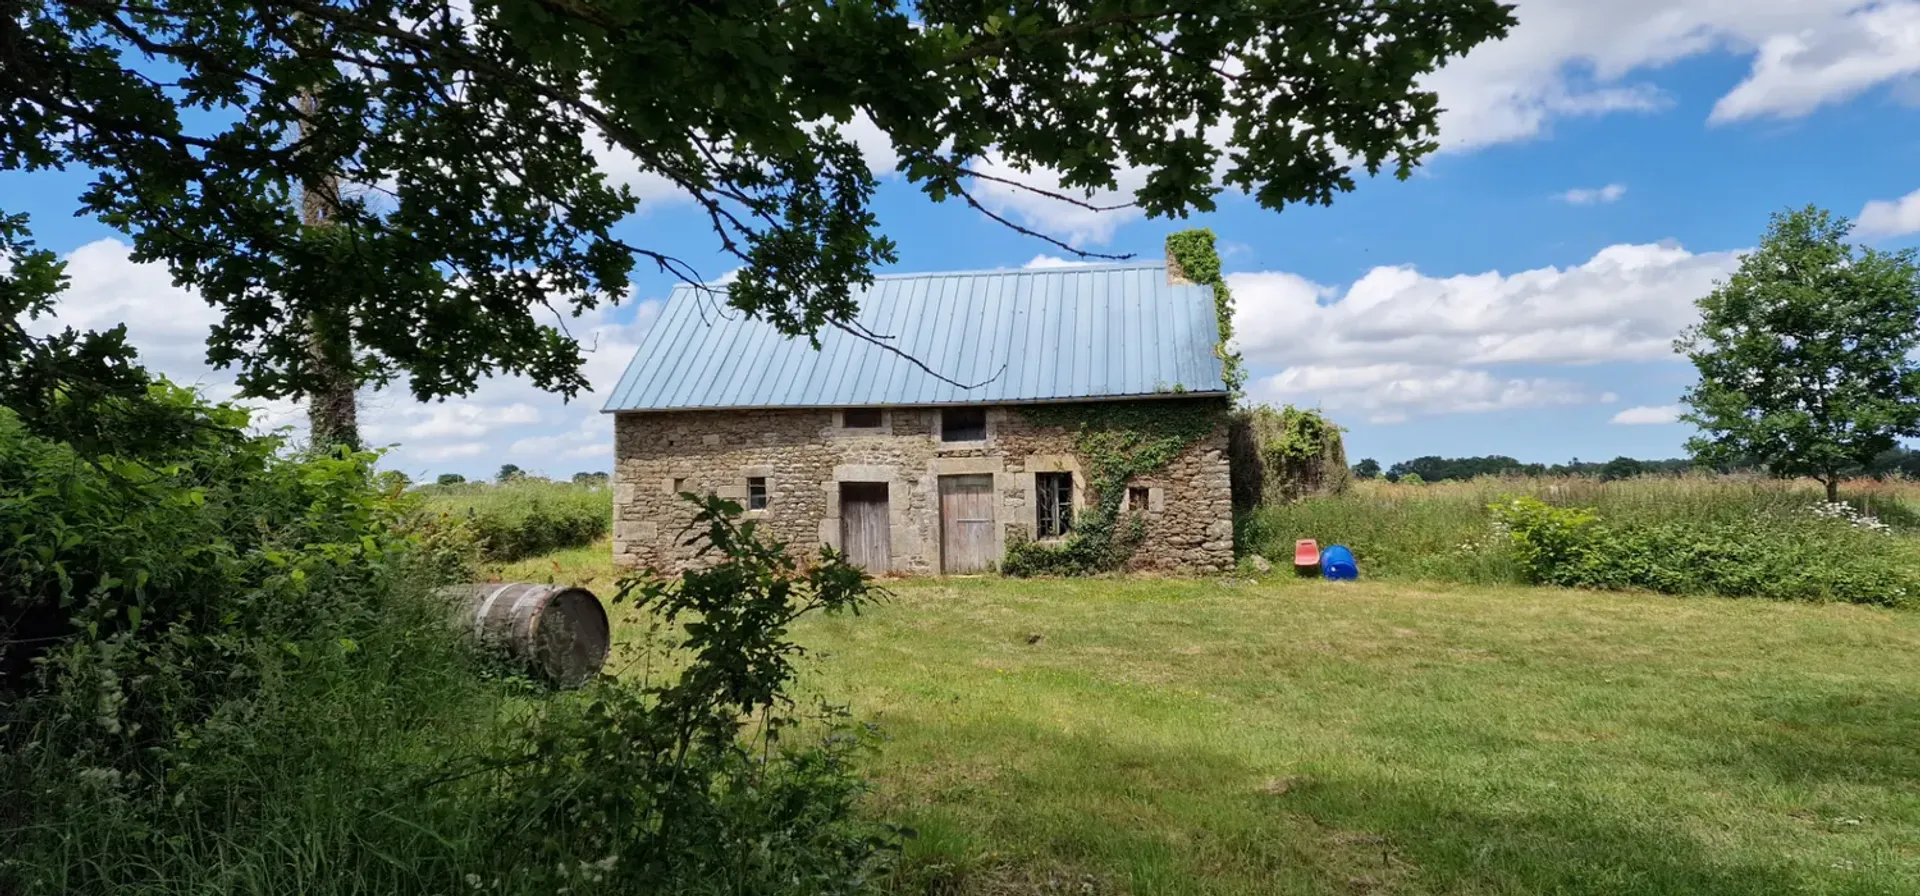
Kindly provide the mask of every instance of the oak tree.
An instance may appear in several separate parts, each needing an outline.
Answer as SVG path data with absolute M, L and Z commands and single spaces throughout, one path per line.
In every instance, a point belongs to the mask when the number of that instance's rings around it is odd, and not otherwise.
M 1920 367 L 1913 355 L 1920 347 L 1920 266 L 1912 249 L 1888 252 L 1847 244 L 1852 225 L 1844 218 L 1810 206 L 1775 214 L 1758 248 L 1742 257 L 1736 273 L 1697 302 L 1702 319 L 1675 343 L 1695 365 L 1700 381 L 1683 396 L 1689 411 L 1682 418 L 1702 429 L 1687 445 L 1696 460 L 1709 466 L 1760 463 L 1776 476 L 1810 476 L 1824 484 L 1828 501 L 1837 500 L 1839 478 L 1894 447 L 1900 437 L 1920 435 Z
M 856 289 L 896 256 L 870 204 L 877 181 L 846 129 L 857 121 L 885 135 L 902 177 L 933 200 L 957 200 L 1026 233 L 975 197 L 982 182 L 1055 195 L 992 172 L 1050 170 L 1074 203 L 1128 167 L 1145 173 L 1130 202 L 1152 217 L 1211 210 L 1221 189 L 1242 190 L 1267 209 L 1327 201 L 1354 186 L 1357 170 L 1406 176 L 1436 145 L 1437 100 L 1420 78 L 1513 25 L 1510 6 L 1493 0 L 1000 0 L 49 0 L 0 3 L 0 170 L 82 168 L 92 173 L 77 208 L 128 233 L 138 261 L 160 261 L 222 313 L 209 343 L 209 362 L 233 369 L 250 396 L 311 396 L 350 380 L 380 386 L 403 374 L 420 400 L 463 394 L 489 374 L 514 372 L 567 397 L 586 385 L 567 318 L 624 296 L 637 263 L 697 282 L 707 279 L 678 257 L 615 233 L 640 205 L 632 189 L 607 179 L 598 155 L 625 154 L 636 170 L 684 195 L 741 270 L 723 300 L 796 336 L 836 327 L 885 343 L 853 322 Z M 299 214 L 308 195 L 326 196 L 325 214 Z

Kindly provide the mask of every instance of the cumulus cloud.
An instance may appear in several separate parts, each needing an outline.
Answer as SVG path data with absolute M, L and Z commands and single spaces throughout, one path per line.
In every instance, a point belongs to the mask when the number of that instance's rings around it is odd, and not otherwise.
M 1427 83 L 1440 94 L 1442 147 L 1453 152 L 1532 138 L 1548 130 L 1555 119 L 1663 109 L 1672 101 L 1643 76 L 1681 59 L 1722 51 L 1753 57 L 1749 74 L 1714 105 L 1712 121 L 1727 122 L 1765 116 L 1792 117 L 1920 72 L 1920 30 L 1913 26 L 1920 4 L 1912 0 L 1870 3 L 1859 0 L 1626 0 L 1519 0 L 1515 14 L 1519 23 L 1505 40 L 1483 45 L 1431 76 Z
M 1625 196 L 1626 188 L 1623 184 L 1614 183 L 1597 188 L 1575 188 L 1556 195 L 1554 198 L 1573 205 L 1610 204 Z
M 1250 392 L 1258 399 L 1316 404 L 1383 423 L 1424 414 L 1468 413 L 1593 402 L 1609 404 L 1619 399 L 1613 392 L 1596 392 L 1562 377 L 1511 374 L 1512 367 L 1674 359 L 1672 339 L 1696 317 L 1693 302 L 1737 266 L 1739 252 L 1692 253 L 1675 244 L 1607 246 L 1581 265 L 1434 278 L 1410 266 L 1377 267 L 1343 290 L 1287 272 L 1232 273 L 1227 278 L 1236 298 L 1235 345 L 1254 368 L 1279 371 L 1256 380 Z
M 1613 415 L 1609 422 L 1613 424 L 1626 425 L 1656 425 L 1676 423 L 1682 411 L 1676 404 L 1664 406 L 1641 406 L 1625 409 Z
M 1875 86 L 1920 73 L 1920 3 L 1898 2 L 1866 5 L 1802 31 L 1769 35 L 1761 44 L 1748 77 L 1716 103 L 1709 121 L 1724 122 L 1759 117 L 1797 117 L 1820 107 L 1845 100 Z
M 1920 231 L 1920 188 L 1900 198 L 1892 200 L 1875 200 L 1868 202 L 1856 217 L 1856 230 L 1864 236 L 1900 236 Z
M 1373 423 L 1401 422 L 1413 416 L 1482 412 L 1585 403 L 1596 400 L 1583 386 L 1563 379 L 1504 377 L 1485 371 L 1403 363 L 1382 363 L 1366 365 L 1299 365 L 1255 381 L 1250 392 L 1259 401 L 1315 404 L 1333 412 L 1357 412 Z
M 1696 317 L 1693 302 L 1736 267 L 1739 252 L 1692 253 L 1676 244 L 1619 244 L 1602 249 L 1582 265 L 1433 278 L 1410 266 L 1375 268 L 1343 291 L 1285 272 L 1235 273 L 1227 276 L 1236 298 L 1235 344 L 1252 363 L 1269 365 L 1411 363 L 1451 367 L 1513 363 L 1581 363 L 1672 358 L 1671 340 Z
M 517 376 L 486 380 L 472 396 L 427 405 L 412 401 L 403 382 L 388 390 L 362 392 L 360 414 L 363 437 L 372 445 L 399 444 L 383 465 L 417 475 L 453 465 L 461 472 L 489 472 L 500 463 L 511 462 L 528 469 L 566 476 L 580 468 L 609 469 L 611 462 L 611 422 L 598 412 L 597 397 L 591 393 L 565 404 Z M 292 426 L 296 438 L 304 436 L 304 409 L 294 402 L 239 399 L 230 372 L 212 370 L 205 362 L 206 339 L 219 314 L 190 291 L 175 287 L 163 266 L 131 262 L 126 244 L 110 239 L 87 244 L 65 256 L 72 285 L 56 304 L 56 317 L 33 323 L 36 333 L 67 326 L 100 330 L 123 322 L 144 366 L 179 383 L 200 388 L 210 399 L 234 401 L 255 408 L 255 426 L 264 430 Z M 618 319 L 604 307 L 567 321 L 568 330 L 581 342 L 586 358 L 582 372 L 595 389 L 608 390 L 617 380 L 661 306 L 656 300 L 623 308 Z M 570 434 L 564 446 L 549 445 L 537 438 L 556 431 Z

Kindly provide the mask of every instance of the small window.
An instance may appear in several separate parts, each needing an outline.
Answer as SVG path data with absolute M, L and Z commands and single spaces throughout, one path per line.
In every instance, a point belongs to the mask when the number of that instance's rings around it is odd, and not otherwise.
M 1146 512 L 1149 508 L 1149 488 L 1141 486 L 1130 486 L 1127 490 L 1127 511 L 1132 512 Z
M 1072 473 L 1061 472 L 1036 474 L 1037 518 L 1037 533 L 1040 538 L 1062 536 L 1072 528 Z
M 848 408 L 842 412 L 842 428 L 852 429 L 857 428 L 880 428 L 883 424 L 883 417 L 882 410 L 878 408 Z
M 767 479 L 763 477 L 750 477 L 747 481 L 747 510 L 765 510 L 768 505 Z
M 672 493 L 677 496 L 687 491 L 687 480 L 683 477 L 677 477 L 672 479 Z
M 984 408 L 967 407 L 965 408 L 946 408 L 942 412 L 941 440 L 945 442 L 982 441 L 986 440 L 986 417 Z

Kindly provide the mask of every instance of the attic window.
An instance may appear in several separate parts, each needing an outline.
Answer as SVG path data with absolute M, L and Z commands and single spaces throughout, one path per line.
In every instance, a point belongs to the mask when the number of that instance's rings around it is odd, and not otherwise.
M 842 418 L 842 428 L 852 429 L 859 428 L 880 428 L 883 424 L 882 410 L 878 408 L 848 408 L 843 411 Z
M 1036 473 L 1037 536 L 1043 538 L 1065 535 L 1072 527 L 1072 474 L 1065 472 Z
M 768 498 L 767 479 L 763 477 L 750 477 L 747 481 L 747 510 L 765 510 L 768 505 Z
M 982 441 L 986 440 L 986 417 L 984 408 L 976 407 L 945 408 L 942 412 L 941 438 L 942 442 Z
M 1128 512 L 1145 512 L 1149 509 L 1150 499 L 1149 488 L 1141 486 L 1132 486 L 1127 488 L 1127 499 L 1126 504 Z

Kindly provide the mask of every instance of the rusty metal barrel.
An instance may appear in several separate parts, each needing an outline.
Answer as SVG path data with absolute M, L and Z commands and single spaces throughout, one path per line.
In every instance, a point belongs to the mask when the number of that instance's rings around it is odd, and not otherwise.
M 482 643 L 525 665 L 532 674 L 560 687 L 578 687 L 600 673 L 610 649 L 610 625 L 605 611 L 595 594 L 580 587 L 516 583 L 451 585 L 440 592 L 458 608 L 456 619 Z

